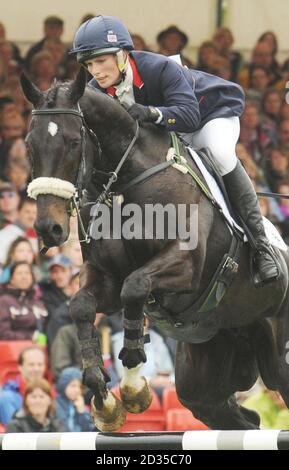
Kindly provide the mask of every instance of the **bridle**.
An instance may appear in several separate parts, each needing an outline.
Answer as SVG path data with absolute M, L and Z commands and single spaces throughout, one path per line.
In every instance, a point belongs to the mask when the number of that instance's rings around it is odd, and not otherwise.
M 63 198 L 69 200 L 70 205 L 69 212 L 69 216 L 76 212 L 82 234 L 85 237 L 79 243 L 89 243 L 91 239 L 89 232 L 85 230 L 79 207 L 79 203 L 82 197 L 82 187 L 83 175 L 85 172 L 85 154 L 86 132 L 91 136 L 93 141 L 99 147 L 99 143 L 96 135 L 89 127 L 85 121 L 83 114 L 78 103 L 78 109 L 68 108 L 56 108 L 38 109 L 32 110 L 32 116 L 63 115 L 73 115 L 81 119 L 82 124 L 80 129 L 81 139 L 81 159 L 75 186 L 71 183 L 62 179 L 50 177 L 40 177 L 32 180 L 27 189 L 28 196 L 36 200 L 38 195 L 43 194 L 55 195 Z M 119 173 L 122 167 L 130 153 L 139 135 L 139 125 L 136 121 L 136 131 L 130 143 L 114 171 L 107 174 L 109 179 L 102 192 L 94 203 L 98 206 L 107 199 L 111 186 L 117 181 Z

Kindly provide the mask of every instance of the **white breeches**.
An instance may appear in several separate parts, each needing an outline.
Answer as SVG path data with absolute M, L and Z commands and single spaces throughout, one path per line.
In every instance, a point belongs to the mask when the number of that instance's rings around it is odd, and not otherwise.
M 230 117 L 228 118 L 218 118 L 208 122 L 204 127 L 189 136 L 191 137 L 192 147 L 196 150 L 207 147 L 210 151 L 222 176 L 226 175 L 234 169 L 237 163 L 237 159 L 235 147 L 239 137 L 240 129 L 239 117 Z

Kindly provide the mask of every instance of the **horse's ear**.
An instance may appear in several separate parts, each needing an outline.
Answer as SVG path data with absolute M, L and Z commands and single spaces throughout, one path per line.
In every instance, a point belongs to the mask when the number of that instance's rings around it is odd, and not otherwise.
M 38 103 L 39 103 L 42 96 L 42 92 L 34 85 L 24 73 L 21 73 L 20 80 L 23 92 L 28 101 L 29 101 L 36 107 Z
M 74 81 L 71 86 L 70 92 L 70 96 L 73 103 L 77 103 L 84 93 L 87 82 L 87 76 L 86 71 L 84 67 L 81 67 Z

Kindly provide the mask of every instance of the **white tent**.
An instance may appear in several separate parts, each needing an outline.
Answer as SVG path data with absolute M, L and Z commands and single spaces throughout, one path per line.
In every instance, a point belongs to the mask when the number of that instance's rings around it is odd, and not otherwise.
M 8 38 L 17 42 L 24 48 L 42 37 L 42 26 L 44 18 L 50 15 L 60 16 L 65 22 L 65 28 L 64 41 L 70 42 L 82 16 L 87 13 L 100 14 L 110 14 L 120 17 L 127 25 L 131 31 L 143 35 L 149 45 L 154 48 L 157 33 L 171 24 L 175 24 L 189 36 L 189 50 L 185 52 L 191 54 L 197 49 L 201 42 L 210 38 L 215 28 L 216 20 L 217 0 L 83 0 L 74 3 L 70 0 L 6 0 L 4 9 L 2 8 L 0 19 L 6 26 Z M 276 31 L 280 45 L 280 59 L 289 56 L 289 0 L 222 0 L 228 7 L 227 24 L 232 30 L 236 40 L 235 47 L 247 52 L 251 50 L 256 40 L 263 31 L 270 30 Z

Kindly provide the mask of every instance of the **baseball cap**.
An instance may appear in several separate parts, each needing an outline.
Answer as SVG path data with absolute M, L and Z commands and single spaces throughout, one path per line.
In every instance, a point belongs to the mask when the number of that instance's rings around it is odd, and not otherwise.
M 48 265 L 48 269 L 50 269 L 55 266 L 61 266 L 67 268 L 72 266 L 71 260 L 69 258 L 62 254 L 58 254 L 52 258 Z

